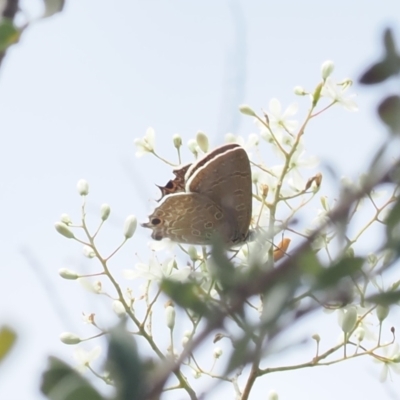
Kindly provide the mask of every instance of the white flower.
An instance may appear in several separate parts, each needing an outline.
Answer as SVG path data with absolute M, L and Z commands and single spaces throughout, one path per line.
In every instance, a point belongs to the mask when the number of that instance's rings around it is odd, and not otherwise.
M 149 249 L 155 252 L 157 252 L 163 250 L 172 251 L 176 245 L 176 242 L 171 241 L 169 238 L 163 238 L 162 240 L 158 241 L 152 241 L 148 243 Z
M 292 133 L 294 132 L 298 125 L 298 121 L 289 119 L 297 113 L 298 107 L 297 103 L 293 103 L 282 112 L 282 108 L 281 104 L 278 99 L 274 98 L 269 101 L 269 113 L 268 111 L 269 124 L 273 132 L 278 131 L 283 129 Z
M 383 363 L 383 367 L 381 371 L 379 379 L 382 382 L 386 382 L 387 378 L 391 371 L 397 374 L 400 374 L 400 352 L 398 342 L 390 345 L 386 345 L 383 349 L 384 354 L 381 359 L 375 358 L 374 361 Z
M 100 356 L 101 352 L 101 347 L 99 346 L 94 347 L 91 351 L 87 351 L 79 347 L 76 348 L 73 355 L 78 364 L 76 368 L 81 372 L 82 372 L 89 366 L 91 362 L 95 360 Z
M 139 263 L 135 265 L 135 270 L 124 270 L 123 274 L 126 279 L 144 278 L 150 281 L 154 281 L 159 282 L 165 278 L 181 281 L 187 279 L 191 272 L 189 266 L 179 270 L 174 268 L 174 260 L 169 259 L 161 263 L 156 259 L 152 258 L 149 262 L 149 264 Z
M 125 308 L 121 301 L 117 300 L 115 300 L 112 305 L 113 310 L 119 318 L 125 316 L 126 312 Z
M 259 145 L 259 137 L 258 135 L 254 133 L 250 134 L 247 140 L 247 142 L 242 136 L 231 134 L 233 133 L 227 133 L 225 136 L 225 143 L 237 143 L 248 151 L 250 151 Z
M 352 98 L 356 96 L 354 94 L 346 97 L 345 94 L 349 85 L 348 80 L 344 83 L 340 84 L 336 83 L 329 77 L 328 77 L 325 82 L 321 92 L 321 95 L 330 99 L 334 102 L 342 105 L 346 109 L 350 111 L 358 111 L 358 106 Z
M 136 144 L 137 149 L 136 156 L 140 157 L 147 153 L 150 153 L 154 151 L 155 143 L 155 133 L 153 128 L 149 127 L 146 132 L 145 136 L 142 138 L 136 138 L 134 141 L 135 146 Z

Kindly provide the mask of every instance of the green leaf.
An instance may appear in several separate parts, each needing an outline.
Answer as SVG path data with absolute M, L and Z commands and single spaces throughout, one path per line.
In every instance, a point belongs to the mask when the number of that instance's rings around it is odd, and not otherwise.
M 369 302 L 377 304 L 381 306 L 389 306 L 389 305 L 398 303 L 400 300 L 400 291 L 387 291 L 389 292 L 381 293 L 372 296 L 367 299 Z
M 44 0 L 45 8 L 45 12 L 44 17 L 49 17 L 63 10 L 64 4 L 65 4 L 65 0 Z
M 17 335 L 14 330 L 13 331 L 10 327 L 4 326 L 0 328 L 0 361 L 2 361 L 12 348 L 17 338 Z
M 378 113 L 382 121 L 391 129 L 392 133 L 400 133 L 400 97 L 396 95 L 392 95 L 383 100 L 378 107 Z
M 211 252 L 211 265 L 213 265 L 212 272 L 213 276 L 218 280 L 221 286 L 225 290 L 234 287 L 237 283 L 237 275 L 234 266 L 231 262 L 226 255 L 226 252 L 222 243 L 220 240 L 215 240 L 212 247 Z
M 362 75 L 360 79 L 360 83 L 367 84 L 373 84 L 382 82 L 387 79 L 399 73 L 400 71 L 400 56 L 397 54 L 393 36 L 391 30 L 387 29 L 384 34 L 384 39 L 385 55 L 383 59 L 378 62 L 374 64 L 369 68 Z
M 315 252 L 311 249 L 307 249 L 301 253 L 298 257 L 297 261 L 299 270 L 304 274 L 314 276 L 319 276 L 323 268 Z
M 49 368 L 43 373 L 41 386 L 41 390 L 50 400 L 105 400 L 90 384 L 85 378 L 74 369 L 58 358 L 51 356 L 49 359 Z
M 20 36 L 21 32 L 16 28 L 11 20 L 7 18 L 5 18 L 0 21 L 0 52 L 1 52 L 5 51 L 8 47 L 15 43 L 19 41 Z
M 161 284 L 161 288 L 172 300 L 183 308 L 192 310 L 197 313 L 201 315 L 207 315 L 209 312 L 205 300 L 199 297 L 199 289 L 198 285 L 192 282 L 176 282 L 178 281 L 164 279 Z
M 118 400 L 141 400 L 146 398 L 145 393 L 145 381 L 144 367 L 137 350 L 137 346 L 132 334 L 128 333 L 122 324 L 110 331 L 108 354 L 106 364 L 112 378 L 115 383 Z
M 387 242 L 386 247 L 394 249 L 398 255 L 400 251 L 398 238 L 398 234 L 396 231 L 399 225 L 400 221 L 400 200 L 398 200 L 389 213 L 386 218 L 385 223 L 386 221 L 386 226 Z
M 332 265 L 327 268 L 323 269 L 317 279 L 315 289 L 322 289 L 334 286 L 343 278 L 353 276 L 359 273 L 364 263 L 364 259 L 360 257 L 352 257 L 350 258 L 344 258 Z

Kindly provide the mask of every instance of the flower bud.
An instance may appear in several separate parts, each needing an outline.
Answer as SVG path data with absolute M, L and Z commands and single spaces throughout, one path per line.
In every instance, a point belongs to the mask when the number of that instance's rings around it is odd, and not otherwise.
M 300 86 L 295 86 L 293 90 L 294 90 L 294 94 L 299 96 L 303 96 L 307 94 L 304 88 Z
M 116 299 L 113 303 L 112 307 L 114 312 L 115 312 L 118 317 L 122 317 L 125 316 L 126 312 L 125 308 L 122 303 L 121 301 L 117 300 Z
M 260 178 L 260 175 L 258 171 L 252 171 L 251 177 L 252 181 L 253 184 L 257 184 Z
M 312 105 L 314 107 L 316 106 L 321 96 L 321 92 L 323 87 L 323 83 L 319 83 L 321 84 L 318 84 L 312 96 L 313 100 Z
M 244 104 L 239 106 L 239 111 L 243 114 L 251 116 L 256 117 L 256 113 L 253 110 L 249 105 Z
M 175 322 L 175 315 L 176 315 L 174 307 L 171 305 L 167 305 L 167 306 L 165 309 L 165 315 L 167 327 L 171 330 L 175 329 L 174 328 Z
M 207 153 L 209 148 L 209 143 L 208 138 L 204 132 L 199 131 L 196 136 L 196 141 L 200 149 L 205 153 Z
M 261 191 L 261 195 L 264 200 L 265 200 L 268 195 L 269 190 L 269 186 L 265 184 L 261 184 L 260 187 Z
M 133 235 L 135 232 L 137 225 L 137 220 L 135 216 L 133 215 L 129 215 L 125 221 L 124 230 L 124 235 L 126 239 L 130 239 Z
M 100 209 L 101 217 L 102 220 L 105 221 L 108 219 L 111 210 L 109 205 L 107 204 L 102 204 Z
M 235 143 L 237 138 L 236 137 L 235 135 L 231 133 L 227 133 L 225 136 L 225 143 Z
M 83 179 L 82 179 L 78 181 L 77 186 L 78 193 L 82 196 L 84 196 L 88 195 L 89 191 L 89 185 L 87 181 Z
M 83 253 L 85 257 L 90 258 L 90 259 L 95 257 L 96 255 L 94 251 L 90 246 L 86 245 L 84 245 L 83 248 Z
M 334 63 L 330 60 L 328 60 L 324 62 L 321 67 L 321 74 L 323 79 L 326 80 L 332 73 L 334 69 Z
M 321 339 L 319 334 L 313 334 L 312 336 L 312 340 L 313 339 L 318 343 L 319 343 Z
M 77 273 L 71 270 L 64 268 L 60 268 L 58 272 L 61 277 L 68 280 L 75 280 L 80 277 L 79 276 Z
M 197 251 L 195 247 L 196 246 L 190 245 L 187 250 L 188 252 L 188 254 L 191 260 L 194 262 L 198 260 L 198 256 Z
M 76 335 L 72 333 L 68 332 L 64 332 L 60 335 L 60 339 L 64 344 L 71 345 L 77 344 L 81 342 L 82 340 Z
M 192 374 L 195 379 L 199 379 L 202 375 L 200 371 L 198 370 L 192 370 Z
M 197 143 L 194 139 L 190 139 L 188 142 L 188 147 L 191 152 L 197 157 L 198 153 L 198 147 Z
M 180 135 L 178 134 L 174 134 L 173 137 L 173 143 L 175 147 L 175 148 L 179 149 L 182 145 L 182 139 Z
M 272 390 L 268 393 L 268 400 L 279 400 L 279 397 L 276 391 Z
M 355 326 L 357 319 L 357 311 L 355 307 L 351 307 L 346 311 L 345 311 L 341 319 L 341 327 L 343 332 L 345 333 L 349 333 Z
M 382 322 L 385 320 L 389 313 L 389 307 L 387 306 L 382 305 L 378 305 L 376 309 L 376 313 L 379 321 Z
M 219 347 L 215 347 L 213 353 L 214 358 L 216 359 L 220 358 L 223 353 L 222 349 Z
M 57 231 L 59 233 L 65 237 L 71 239 L 75 238 L 73 233 L 64 223 L 60 222 L 56 222 L 55 224 L 55 228 Z
M 62 223 L 66 224 L 64 225 L 68 225 L 72 224 L 72 222 L 69 215 L 64 213 L 65 214 L 62 214 L 60 219 Z

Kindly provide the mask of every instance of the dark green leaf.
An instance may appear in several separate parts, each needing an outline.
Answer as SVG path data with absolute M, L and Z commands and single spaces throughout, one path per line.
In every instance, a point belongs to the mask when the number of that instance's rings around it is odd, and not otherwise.
M 398 303 L 400 300 L 400 291 L 388 291 L 390 292 L 381 293 L 372 296 L 367 299 L 369 302 L 384 306 L 389 306 L 389 305 Z
M 125 327 L 121 325 L 113 329 L 110 334 L 107 361 L 107 367 L 116 386 L 118 400 L 141 400 L 145 398 L 146 383 L 145 378 L 144 367 L 138 353 L 136 344 L 132 335 L 126 331 Z
M 15 27 L 11 19 L 4 18 L 4 19 L 0 21 L 0 52 L 4 51 L 10 46 L 18 41 L 20 37 L 20 31 Z
M 302 252 L 299 256 L 297 260 L 299 270 L 304 274 L 310 276 L 319 276 L 323 268 L 315 252 L 311 249 L 307 249 L 306 251 Z
M 400 200 L 398 200 L 391 210 L 389 214 L 387 216 L 385 221 L 389 238 L 391 236 L 391 232 L 394 228 L 398 226 L 400 221 Z
M 211 272 L 218 281 L 223 289 L 228 289 L 236 285 L 236 279 L 237 275 L 234 267 L 230 260 L 227 258 L 226 253 L 224 247 L 220 241 L 214 241 L 211 252 L 211 264 L 213 267 Z
M 197 313 L 201 315 L 206 315 L 209 310 L 208 309 L 205 300 L 199 297 L 199 287 L 196 283 L 190 282 L 185 282 L 185 283 L 164 279 L 161 284 L 161 288 L 172 300 L 183 308 L 192 310 Z
M 17 338 L 17 336 L 14 330 L 9 327 L 5 326 L 3 326 L 0 330 L 0 361 L 8 354 L 14 345 L 15 342 Z
M 335 264 L 327 268 L 323 269 L 317 279 L 315 289 L 322 289 L 334 286 L 342 279 L 346 277 L 352 277 L 359 273 L 364 263 L 364 259 L 360 257 L 356 257 L 352 258 L 344 258 Z
M 396 48 L 391 30 L 387 29 L 384 34 L 384 39 L 385 55 L 383 59 L 378 62 L 374 64 L 362 75 L 360 79 L 360 83 L 367 84 L 373 84 L 382 82 L 387 79 L 399 73 L 400 71 L 400 57 L 397 53 Z
M 249 344 L 251 339 L 250 335 L 246 334 L 245 336 L 238 341 L 234 342 L 234 350 L 231 355 L 226 370 L 226 374 L 245 364 L 248 360 L 254 356 L 254 353 L 249 350 Z
M 396 95 L 393 95 L 388 97 L 382 101 L 378 108 L 378 113 L 382 121 L 387 125 L 388 125 L 393 133 L 400 133 L 400 97 Z
M 50 356 L 49 359 L 49 367 L 43 374 L 42 379 L 41 390 L 50 400 L 105 400 L 90 384 L 86 379 L 75 370 L 58 358 Z
M 386 53 L 389 58 L 393 56 L 397 55 L 396 47 L 393 36 L 392 31 L 392 30 L 388 28 L 388 29 L 385 30 L 384 35 L 384 45 Z

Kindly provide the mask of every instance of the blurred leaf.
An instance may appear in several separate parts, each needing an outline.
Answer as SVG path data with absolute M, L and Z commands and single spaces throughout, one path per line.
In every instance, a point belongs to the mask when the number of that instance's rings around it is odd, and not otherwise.
M 399 280 L 395 281 L 395 282 L 391 284 L 390 288 L 393 292 L 394 291 L 400 287 L 400 280 Z
M 249 359 L 254 357 L 254 353 L 249 350 L 249 344 L 251 336 L 245 333 L 244 337 L 239 340 L 234 342 L 234 350 L 232 353 L 226 368 L 226 374 L 232 371 L 241 366 L 245 365 Z
M 5 51 L 8 47 L 15 43 L 19 40 L 21 32 L 16 28 L 11 20 L 7 18 L 4 18 L 4 19 L 0 21 L 0 52 L 1 52 Z
M 390 236 L 392 236 L 390 234 L 393 229 L 399 224 L 400 220 L 400 200 L 398 200 L 389 213 L 386 218 L 385 221 L 389 237 Z
M 161 284 L 161 289 L 175 302 L 182 307 L 186 309 L 190 309 L 201 315 L 207 315 L 209 311 L 206 305 L 205 301 L 198 296 L 199 290 L 198 285 L 192 282 L 186 282 L 184 283 L 171 280 L 164 279 Z
M 387 28 L 384 33 L 384 39 L 383 37 L 385 50 L 388 57 L 392 57 L 397 55 L 396 47 L 391 29 Z
M 45 12 L 44 17 L 49 17 L 63 10 L 64 4 L 65 4 L 65 0 L 44 0 L 45 8 Z
M 138 354 L 137 347 L 132 334 L 128 333 L 123 325 L 120 325 L 111 330 L 109 341 L 108 353 L 106 365 L 116 386 L 117 396 L 118 400 L 141 400 L 145 398 L 145 369 L 141 360 Z
M 213 276 L 218 280 L 223 290 L 228 289 L 236 285 L 236 279 L 237 275 L 234 266 L 227 256 L 223 245 L 221 241 L 216 237 L 213 241 L 213 245 L 211 251 L 211 265 L 213 265 L 212 272 Z
M 307 249 L 299 255 L 297 260 L 299 269 L 303 274 L 310 275 L 314 277 L 319 276 L 322 270 L 324 269 L 319 260 L 315 252 L 311 249 Z
M 392 133 L 400 133 L 400 97 L 396 95 L 393 95 L 388 97 L 382 101 L 378 108 L 378 113 L 382 121 L 391 128 Z
M 43 374 L 42 379 L 41 390 L 50 400 L 105 400 L 90 384 L 81 374 L 58 358 L 52 356 L 48 358 L 50 364 L 48 368 Z
M 372 296 L 367 299 L 369 302 L 377 304 L 383 306 L 389 306 L 389 305 L 398 303 L 400 300 L 400 291 L 387 291 L 389 292 L 381 293 Z
M 362 75 L 360 79 L 360 83 L 367 84 L 373 84 L 382 82 L 390 77 L 399 73 L 400 71 L 400 57 L 397 53 L 391 29 L 387 29 L 384 34 L 384 40 L 385 54 L 384 58 L 380 61 L 374 64 Z
M 343 278 L 353 276 L 359 273 L 364 263 L 364 259 L 360 257 L 352 257 L 350 258 L 344 258 L 335 264 L 323 269 L 323 270 L 318 277 L 315 289 L 322 289 L 334 286 Z
M 12 348 L 17 338 L 17 335 L 14 330 L 6 326 L 2 326 L 0 330 L 0 361 L 2 361 Z

